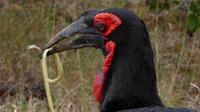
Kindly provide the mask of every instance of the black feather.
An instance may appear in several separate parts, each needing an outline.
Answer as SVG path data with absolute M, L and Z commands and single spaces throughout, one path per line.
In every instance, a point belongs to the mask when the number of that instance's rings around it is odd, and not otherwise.
M 120 112 L 198 112 L 195 110 L 184 108 L 168 108 L 164 107 L 152 106 L 153 107 L 149 107 L 134 109 L 127 110 L 117 111 Z
M 116 29 L 109 37 L 110 40 L 114 41 L 117 45 L 113 61 L 107 75 L 106 80 L 105 87 L 103 93 L 103 100 L 101 103 L 100 108 L 102 112 L 115 112 L 120 110 L 129 109 L 133 110 L 127 111 L 122 111 L 125 112 L 183 112 L 194 112 L 187 109 L 181 109 L 165 108 L 160 99 L 157 88 L 156 82 L 156 76 L 154 64 L 154 59 L 153 53 L 150 42 L 148 33 L 145 25 L 143 21 L 133 13 L 130 11 L 122 9 L 107 9 L 100 12 L 105 12 L 112 13 L 119 17 L 122 21 L 121 26 Z M 157 106 L 152 108 L 147 108 L 150 106 Z

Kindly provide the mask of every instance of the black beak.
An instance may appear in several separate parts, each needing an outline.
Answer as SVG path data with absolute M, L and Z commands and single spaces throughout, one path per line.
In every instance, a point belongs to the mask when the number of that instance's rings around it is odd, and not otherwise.
M 66 50 L 75 49 L 77 49 L 87 47 L 92 47 L 99 48 L 103 47 L 103 38 L 101 34 L 95 31 L 94 27 L 92 26 L 90 26 L 84 22 L 84 17 L 80 17 L 79 19 L 68 26 L 58 33 L 44 46 L 43 50 L 47 49 L 48 48 L 52 48 L 52 50 L 47 54 L 49 55 Z M 79 37 L 69 41 L 65 43 L 59 44 L 58 43 L 62 40 L 72 36 L 76 34 L 82 34 Z M 76 37 L 75 35 L 74 37 Z

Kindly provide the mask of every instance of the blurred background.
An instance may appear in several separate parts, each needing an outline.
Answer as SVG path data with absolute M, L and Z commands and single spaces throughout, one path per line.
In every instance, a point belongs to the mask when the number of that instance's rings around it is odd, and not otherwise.
M 131 10 L 144 20 L 150 35 L 155 57 L 155 63 L 158 80 L 159 93 L 165 105 L 173 107 L 188 107 L 200 110 L 200 0 L 0 0 L 0 112 L 49 112 L 46 100 L 42 77 L 39 55 L 38 51 L 34 50 L 27 50 L 27 46 L 34 44 L 42 46 L 57 32 L 69 24 L 74 20 L 85 10 L 94 8 L 103 9 L 117 7 Z M 95 49 L 86 49 L 67 51 L 59 54 L 61 58 L 64 67 L 65 75 L 61 81 L 55 84 L 51 85 L 53 99 L 55 107 L 58 112 L 98 112 L 98 105 L 92 95 L 92 86 L 94 74 L 100 70 L 102 65 L 103 57 L 99 51 Z M 54 71 L 55 66 L 53 58 L 48 58 L 49 72 L 51 77 L 55 77 L 56 71 Z

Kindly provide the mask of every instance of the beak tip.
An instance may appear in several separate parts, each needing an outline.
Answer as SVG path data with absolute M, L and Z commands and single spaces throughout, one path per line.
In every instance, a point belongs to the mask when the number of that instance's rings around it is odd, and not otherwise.
M 57 52 L 55 50 L 54 48 L 47 47 L 46 49 L 45 46 L 42 50 L 41 54 L 39 54 L 39 58 L 41 59 L 43 55 L 43 52 L 47 49 L 51 49 L 47 52 L 47 56 L 49 56 Z

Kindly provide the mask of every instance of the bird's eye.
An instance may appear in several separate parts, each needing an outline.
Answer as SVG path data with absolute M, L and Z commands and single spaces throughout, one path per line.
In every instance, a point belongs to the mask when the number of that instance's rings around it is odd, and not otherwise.
M 106 29 L 106 25 L 100 22 L 96 23 L 96 29 L 101 32 L 104 32 Z

